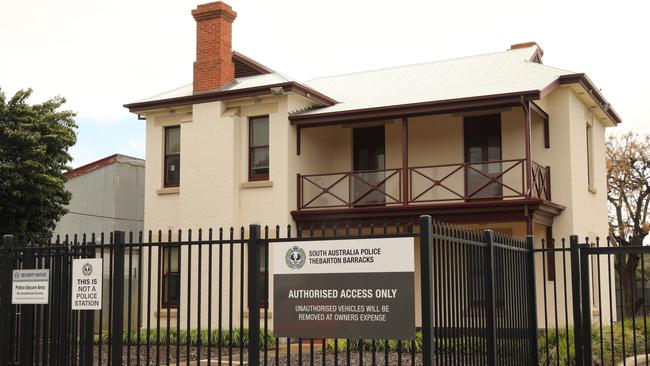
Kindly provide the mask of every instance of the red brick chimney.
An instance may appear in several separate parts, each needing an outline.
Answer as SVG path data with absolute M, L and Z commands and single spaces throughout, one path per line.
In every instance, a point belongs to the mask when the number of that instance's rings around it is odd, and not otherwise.
M 193 89 L 195 93 L 211 90 L 224 86 L 234 80 L 234 65 L 232 59 L 232 24 L 237 15 L 230 6 L 221 1 L 199 5 L 196 9 L 192 10 L 192 14 L 197 23 L 197 33 L 196 60 L 194 64 Z

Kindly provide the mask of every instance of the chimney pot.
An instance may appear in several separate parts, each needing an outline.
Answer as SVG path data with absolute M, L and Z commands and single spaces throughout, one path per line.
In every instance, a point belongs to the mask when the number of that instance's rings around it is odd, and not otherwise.
M 527 48 L 535 46 L 537 47 L 540 53 L 540 56 L 543 56 L 544 52 L 542 48 L 535 42 L 533 41 L 534 42 L 529 42 L 513 44 L 510 46 L 510 50 L 520 49 L 525 48 Z
M 232 59 L 232 24 L 237 15 L 228 4 L 220 1 L 199 5 L 196 9 L 192 10 L 192 14 L 197 24 L 196 60 L 194 64 L 193 91 L 197 93 L 217 89 L 234 81 L 234 65 Z

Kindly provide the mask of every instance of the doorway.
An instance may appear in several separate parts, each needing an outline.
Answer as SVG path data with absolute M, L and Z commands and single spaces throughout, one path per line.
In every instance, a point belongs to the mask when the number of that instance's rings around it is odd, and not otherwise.
M 502 154 L 501 121 L 500 113 L 480 116 L 464 117 L 464 142 L 466 170 L 465 177 L 466 182 L 465 196 L 469 199 L 503 197 L 502 177 L 498 178 L 496 182 L 490 182 L 492 178 L 498 177 L 502 171 Z
M 376 189 L 385 191 L 386 187 L 385 176 L 385 129 L 383 125 L 381 126 L 358 128 L 353 129 L 353 168 L 354 172 L 351 178 L 353 182 L 351 186 L 352 190 L 352 205 L 362 205 L 385 204 L 385 195 Z

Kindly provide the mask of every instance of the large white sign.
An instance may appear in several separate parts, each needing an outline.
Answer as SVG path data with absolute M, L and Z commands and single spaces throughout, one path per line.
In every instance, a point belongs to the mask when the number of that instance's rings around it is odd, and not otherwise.
M 414 265 L 414 237 L 399 237 L 395 238 L 381 238 L 278 242 L 273 245 L 272 261 L 273 265 L 273 311 L 274 335 L 284 337 L 357 339 L 362 338 L 385 339 L 413 339 L 415 334 Z
M 102 258 L 94 259 L 74 259 L 72 265 L 72 310 L 98 310 L 102 308 L 102 287 L 103 273 Z
M 29 270 L 13 270 L 12 285 L 12 304 L 48 304 L 49 296 L 49 269 L 31 269 Z

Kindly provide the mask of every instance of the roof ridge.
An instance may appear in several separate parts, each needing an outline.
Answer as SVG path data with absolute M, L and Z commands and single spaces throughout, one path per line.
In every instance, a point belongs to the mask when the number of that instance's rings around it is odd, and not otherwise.
M 531 61 L 525 61 L 526 63 L 531 65 L 532 66 L 540 68 L 547 69 L 550 71 L 556 71 L 560 72 L 565 73 L 575 74 L 576 72 L 551 66 L 546 65 Z
M 527 50 L 531 48 L 538 48 L 538 46 L 530 46 L 532 47 L 520 48 L 521 49 L 499 51 L 481 54 L 466 56 L 457 57 L 439 60 L 429 61 L 410 64 L 399 65 L 380 68 L 346 73 L 329 75 L 323 76 L 318 77 L 307 80 L 306 83 L 317 80 L 337 77 L 354 75 L 395 69 L 409 67 L 433 64 L 438 63 L 448 62 L 466 59 L 489 56 L 494 56 L 499 54 L 516 53 L 522 53 Z

